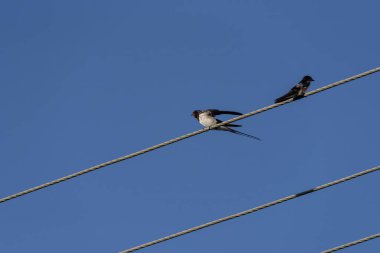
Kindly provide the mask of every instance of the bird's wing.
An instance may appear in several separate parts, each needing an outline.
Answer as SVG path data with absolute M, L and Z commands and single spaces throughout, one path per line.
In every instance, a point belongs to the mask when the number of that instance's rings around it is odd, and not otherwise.
M 276 103 L 282 102 L 288 99 L 292 98 L 292 97 L 297 95 L 300 89 L 301 88 L 296 86 L 298 85 L 295 86 L 288 92 L 284 95 L 280 97 L 275 100 Z
M 224 114 L 237 115 L 243 115 L 242 113 L 233 111 L 223 111 L 215 109 L 208 109 L 210 110 L 207 110 L 211 112 L 213 116 Z

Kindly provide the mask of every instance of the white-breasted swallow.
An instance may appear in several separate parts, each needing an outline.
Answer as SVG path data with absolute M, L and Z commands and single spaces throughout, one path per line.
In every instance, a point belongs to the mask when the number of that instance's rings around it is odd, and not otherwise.
M 308 76 L 304 76 L 302 80 L 293 87 L 292 88 L 289 92 L 284 95 L 280 97 L 275 100 L 275 103 L 279 103 L 289 99 L 292 98 L 295 100 L 304 97 L 304 95 L 309 87 L 312 81 L 314 81 L 314 79 L 310 76 L 306 75 Z
M 216 115 L 226 114 L 235 115 L 241 115 L 243 114 L 239 112 L 229 111 L 223 111 L 215 109 L 208 109 L 206 110 L 196 110 L 192 112 L 192 116 L 198 120 L 200 124 L 206 127 L 210 127 L 214 125 L 223 122 L 220 120 L 215 118 Z M 230 123 L 225 125 L 214 128 L 211 130 L 220 130 L 227 131 L 233 133 L 251 138 L 258 140 L 262 140 L 260 138 L 244 133 L 241 132 L 231 128 L 232 127 L 241 127 L 241 125 L 233 124 Z

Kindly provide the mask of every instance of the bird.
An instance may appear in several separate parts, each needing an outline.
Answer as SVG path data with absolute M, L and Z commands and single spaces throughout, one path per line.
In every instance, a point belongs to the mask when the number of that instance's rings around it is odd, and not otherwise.
M 200 124 L 208 128 L 209 128 L 214 125 L 223 122 L 220 120 L 215 118 L 216 115 L 226 114 L 233 115 L 243 115 L 242 113 L 233 111 L 225 111 L 214 109 L 209 109 L 205 110 L 195 110 L 192 112 L 192 116 L 197 119 Z M 211 129 L 214 130 L 218 130 L 227 131 L 236 134 L 244 136 L 257 140 L 261 141 L 261 139 L 255 136 L 250 135 L 236 130 L 231 128 L 232 127 L 241 127 L 241 125 L 234 124 L 228 123 L 228 124 Z
M 280 97 L 275 100 L 275 103 L 279 103 L 287 100 L 291 98 L 292 98 L 295 100 L 305 97 L 304 96 L 312 81 L 314 81 L 314 80 L 311 76 L 307 75 L 305 76 L 304 76 L 302 80 L 293 87 L 289 92 L 284 95 Z

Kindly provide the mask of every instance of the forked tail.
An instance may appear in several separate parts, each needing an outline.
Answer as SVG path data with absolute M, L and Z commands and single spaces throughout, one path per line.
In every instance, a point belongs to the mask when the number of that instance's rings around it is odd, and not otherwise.
M 255 136 L 244 133 L 233 129 L 229 128 L 227 131 L 240 135 L 248 137 L 256 140 L 261 141 L 261 139 Z

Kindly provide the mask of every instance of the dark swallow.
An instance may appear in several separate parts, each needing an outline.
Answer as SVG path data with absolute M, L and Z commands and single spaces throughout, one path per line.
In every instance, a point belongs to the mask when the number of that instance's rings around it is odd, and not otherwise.
M 292 88 L 289 92 L 284 95 L 280 97 L 275 100 L 275 103 L 279 103 L 287 100 L 293 98 L 293 100 L 296 100 L 301 98 L 305 96 L 304 95 L 309 87 L 312 81 L 314 81 L 314 79 L 310 76 L 304 76 L 302 80 Z
M 209 109 L 207 110 L 196 110 L 192 112 L 192 116 L 198 120 L 200 124 L 206 127 L 210 127 L 214 125 L 223 122 L 220 120 L 215 118 L 216 115 L 226 114 L 235 115 L 241 115 L 243 114 L 239 112 L 229 111 L 222 111 L 214 109 Z M 228 123 L 228 124 L 214 128 L 212 129 L 215 130 L 220 130 L 227 131 L 233 133 L 251 138 L 258 140 L 262 140 L 260 138 L 244 133 L 238 131 L 231 128 L 232 127 L 241 127 L 241 125 L 234 124 Z

